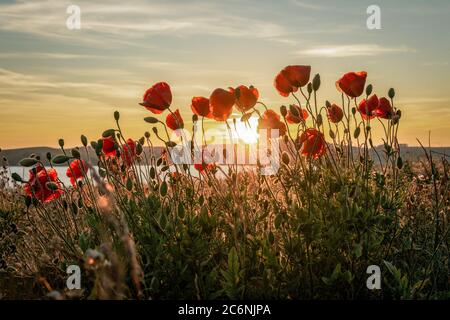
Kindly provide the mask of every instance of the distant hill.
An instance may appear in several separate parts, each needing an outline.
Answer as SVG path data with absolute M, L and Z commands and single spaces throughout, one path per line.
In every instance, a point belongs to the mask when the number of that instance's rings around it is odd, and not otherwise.
M 0 165 L 3 161 L 3 157 L 7 159 L 7 163 L 12 166 L 18 165 L 19 161 L 24 158 L 28 157 L 32 154 L 39 155 L 44 160 L 46 159 L 46 155 L 49 151 L 53 156 L 62 153 L 60 149 L 48 147 L 31 147 L 25 148 L 3 150 L 0 153 Z M 400 146 L 402 157 L 406 160 L 414 161 L 424 157 L 424 150 L 420 147 L 411 147 L 404 144 Z M 432 147 L 431 149 L 437 158 L 441 156 L 450 157 L 450 147 Z M 88 147 L 91 162 L 96 163 L 98 159 L 97 158 L 94 151 L 91 147 Z M 157 157 L 161 154 L 163 147 L 154 147 L 153 152 Z M 384 146 L 378 146 L 375 148 L 380 155 L 383 153 Z M 145 146 L 144 150 L 149 160 L 149 148 Z M 81 153 L 83 159 L 87 160 L 86 154 L 83 149 Z M 287 149 L 282 144 L 281 149 Z M 222 149 L 222 147 L 217 147 L 217 151 Z M 372 156 L 375 156 L 374 152 L 372 150 Z M 357 150 L 355 147 L 355 154 L 357 154 Z M 69 152 L 70 152 L 70 149 L 65 149 Z
M 62 153 L 61 149 L 57 148 L 45 147 L 29 147 L 27 148 L 23 148 L 3 150 L 0 153 L 0 163 L 4 162 L 3 158 L 7 158 L 7 162 L 10 166 L 14 166 L 18 165 L 20 160 L 29 157 L 33 154 L 39 156 L 46 164 L 47 154 L 49 151 L 51 155 L 54 156 Z M 88 145 L 88 151 L 90 156 L 89 159 L 92 163 L 96 163 L 98 160 L 93 149 Z M 154 147 L 154 155 L 159 156 L 163 148 L 161 147 Z M 84 148 L 79 151 L 81 151 L 81 156 L 83 160 L 88 160 Z M 147 147 L 143 149 L 148 155 L 149 151 Z M 69 153 L 70 155 L 70 149 L 65 149 Z

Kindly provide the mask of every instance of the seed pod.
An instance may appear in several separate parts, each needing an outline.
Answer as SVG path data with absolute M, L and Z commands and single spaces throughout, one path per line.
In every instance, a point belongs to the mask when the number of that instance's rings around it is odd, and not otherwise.
M 120 114 L 119 111 L 115 111 L 114 114 L 114 118 L 117 122 L 120 118 Z
M 21 160 L 20 159 L 19 163 L 21 166 L 26 167 L 30 167 L 38 163 L 38 160 L 33 158 L 25 158 Z
M 320 75 L 318 74 L 317 73 L 313 79 L 312 83 L 312 87 L 315 92 L 316 91 L 320 88 L 321 82 Z
M 88 143 L 87 137 L 83 135 L 81 135 L 80 139 L 82 143 L 83 146 L 86 147 Z
M 284 151 L 282 154 L 282 161 L 285 165 L 289 165 L 290 159 L 290 158 L 287 152 Z
M 64 140 L 63 139 L 59 139 L 58 142 L 59 145 L 62 149 L 64 146 Z
M 394 88 L 390 88 L 388 92 L 388 94 L 389 98 L 393 99 L 395 96 L 395 92 Z
M 285 105 L 282 105 L 280 108 L 280 114 L 284 117 L 286 117 L 287 113 L 287 109 Z
M 115 131 L 114 129 L 107 129 L 109 130 L 105 130 L 102 134 L 102 137 L 106 138 L 111 137 L 113 137 L 114 139 Z
M 72 149 L 71 152 L 72 156 L 77 159 L 80 159 L 81 156 L 79 151 L 76 149 Z
M 366 96 L 370 96 L 373 90 L 373 87 L 370 83 L 366 88 Z
M 157 118 L 153 117 L 147 117 L 143 119 L 145 120 L 143 121 L 145 121 L 152 124 L 158 123 L 160 121 Z

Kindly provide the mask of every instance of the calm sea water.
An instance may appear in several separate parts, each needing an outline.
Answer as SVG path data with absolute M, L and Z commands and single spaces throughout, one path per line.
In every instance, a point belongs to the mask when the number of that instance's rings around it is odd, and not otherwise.
M 11 172 L 8 174 L 16 173 L 21 176 L 24 181 L 28 180 L 29 176 L 29 168 L 25 168 L 20 166 L 12 166 L 7 169 Z M 58 177 L 66 186 L 70 186 L 70 178 L 66 177 L 67 166 L 58 166 L 53 168 L 57 171 Z M 190 171 L 193 177 L 198 177 L 198 171 L 192 166 L 190 166 Z M 140 166 L 143 173 L 147 174 L 147 166 Z M 226 172 L 227 172 L 227 166 L 219 166 Z M 223 177 L 223 174 L 219 171 L 216 176 Z M 241 171 L 243 167 L 238 167 L 238 171 Z M 95 166 L 94 168 L 98 173 L 98 167 Z M 169 170 L 173 172 L 176 170 L 173 168 Z M 252 170 L 247 167 L 246 171 L 247 170 Z
M 29 176 L 29 168 L 25 168 L 20 166 L 12 166 L 8 168 L 10 170 L 10 174 L 15 173 L 19 174 L 22 178 L 24 181 L 28 180 Z M 58 166 L 53 168 L 57 171 L 58 177 L 65 185 L 69 186 L 70 184 L 70 180 L 71 179 L 66 176 L 67 166 Z M 98 173 L 98 167 L 94 167 L 97 171 Z

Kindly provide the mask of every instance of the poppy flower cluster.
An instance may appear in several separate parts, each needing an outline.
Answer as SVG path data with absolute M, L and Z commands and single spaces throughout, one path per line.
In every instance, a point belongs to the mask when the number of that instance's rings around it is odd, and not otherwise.
M 375 94 L 367 99 L 362 99 L 358 106 L 358 110 L 360 113 L 363 119 L 371 119 L 377 117 L 385 119 L 390 119 L 393 115 L 394 111 L 388 99 L 384 97 L 380 99 Z
M 70 163 L 69 167 L 66 172 L 66 176 L 70 178 L 70 181 L 73 186 L 77 186 L 76 185 L 77 180 L 80 180 L 84 178 L 89 168 L 88 167 L 85 161 L 80 159 L 76 159 Z
M 286 119 L 289 124 L 298 124 L 303 122 L 307 119 L 309 115 L 307 111 L 306 110 L 301 108 L 297 105 L 291 105 L 290 110 L 287 112 Z
M 326 151 L 326 142 L 324 136 L 321 132 L 316 129 L 312 128 L 307 128 L 297 139 L 297 143 L 300 148 L 302 155 L 316 159 L 324 155 Z
M 61 187 L 56 170 L 52 168 L 50 169 L 45 169 L 43 166 L 39 165 L 29 171 L 29 179 L 24 188 L 25 193 L 31 197 L 33 197 L 44 203 L 51 201 L 60 197 L 62 193 Z
M 336 88 L 341 92 L 345 94 L 349 97 L 354 98 L 359 97 L 364 91 L 367 74 L 364 70 L 360 72 L 350 72 L 343 75 L 340 79 L 336 81 Z
M 285 135 L 287 131 L 285 123 L 284 123 L 280 120 L 280 116 L 274 111 L 269 109 L 263 113 L 258 122 L 258 129 L 265 129 L 269 131 L 267 133 L 270 138 L 270 131 L 273 130 L 278 130 L 279 136 L 283 136 Z
M 295 66 L 286 66 L 283 70 L 279 72 L 274 81 L 274 85 L 280 95 L 286 97 L 290 94 L 296 92 L 300 88 L 308 84 L 310 78 L 311 66 L 293 65 Z
M 342 120 L 343 116 L 343 110 L 337 105 L 333 103 L 332 105 L 327 106 L 327 116 L 331 123 L 338 123 Z

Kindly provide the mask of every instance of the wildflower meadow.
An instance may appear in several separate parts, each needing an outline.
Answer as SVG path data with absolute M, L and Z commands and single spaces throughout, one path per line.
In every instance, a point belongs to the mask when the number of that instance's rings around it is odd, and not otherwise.
M 23 176 L 10 170 L 7 157 L 3 157 L 0 175 L 0 287 L 2 297 L 24 299 L 179 299 L 200 300 L 223 299 L 450 299 L 449 168 L 448 157 L 431 151 L 424 142 L 422 158 L 414 162 L 403 159 L 398 136 L 404 110 L 396 102 L 395 89 L 380 93 L 365 71 L 344 73 L 335 83 L 341 99 L 332 102 L 321 95 L 321 76 L 312 72 L 311 66 L 289 65 L 274 75 L 273 85 L 285 103 L 277 106 L 266 103 L 256 87 L 249 85 L 213 89 L 209 97 L 194 96 L 191 103 L 192 119 L 184 119 L 172 102 L 172 88 L 166 81 L 152 84 L 141 99 L 136 96 L 136 108 L 146 108 L 149 115 L 142 120 L 149 129 L 139 137 L 126 136 L 119 111 L 114 112 L 115 127 L 105 128 L 102 137 L 81 136 L 79 146 L 67 148 L 63 139 L 58 140 L 60 152 L 44 155 L 31 154 L 19 162 L 28 174 Z M 224 143 L 207 143 L 205 121 L 212 121 L 223 128 Z M 381 128 L 382 136 L 375 136 L 373 128 Z M 382 148 L 375 148 L 375 141 L 382 141 Z M 253 135 L 256 141 L 244 143 Z M 64 167 L 65 176 L 57 171 Z

